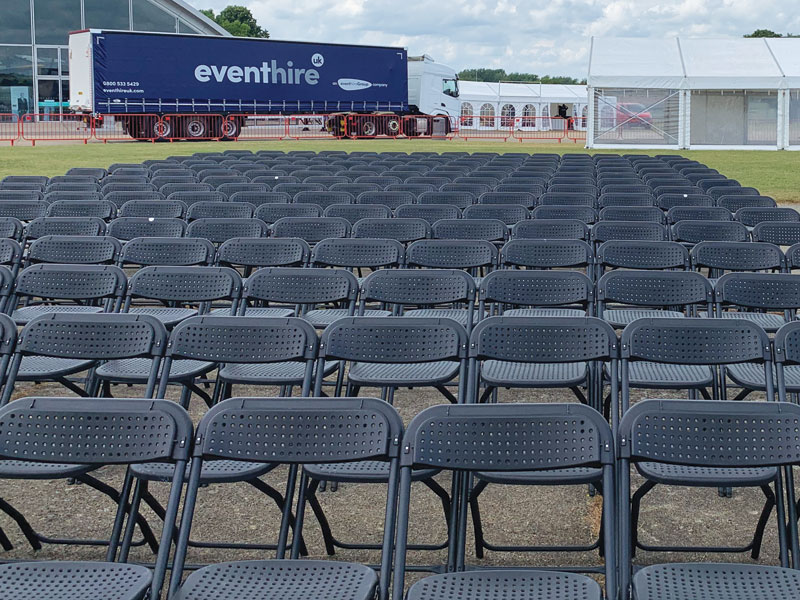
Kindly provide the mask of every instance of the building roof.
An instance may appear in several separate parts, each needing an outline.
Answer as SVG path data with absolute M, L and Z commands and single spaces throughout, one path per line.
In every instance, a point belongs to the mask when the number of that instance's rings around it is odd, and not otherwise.
M 506 82 L 499 83 L 493 82 L 475 82 L 461 79 L 459 83 L 460 98 L 461 102 L 497 102 L 501 103 L 550 102 L 587 102 L 587 86 L 574 85 L 526 83 Z
M 158 4 L 162 5 L 169 10 L 185 20 L 190 21 L 194 26 L 205 29 L 202 33 L 211 35 L 230 36 L 232 35 L 221 26 L 214 21 L 210 19 L 197 9 L 182 0 L 156 0 Z
M 708 89 L 779 89 L 800 87 L 800 38 L 720 38 L 716 39 L 696 38 L 673 38 L 661 39 L 639 38 L 592 38 L 587 85 L 594 87 L 611 88 Z

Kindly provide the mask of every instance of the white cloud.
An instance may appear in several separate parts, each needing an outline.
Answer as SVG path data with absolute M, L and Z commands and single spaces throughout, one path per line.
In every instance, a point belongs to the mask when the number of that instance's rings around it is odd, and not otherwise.
M 423 0 L 345 0 L 333 3 L 326 0 L 303 0 L 292 2 L 278 2 L 274 0 L 235 0 L 249 8 L 262 26 L 268 29 L 274 39 L 404 46 L 413 54 L 427 54 L 456 68 L 491 67 L 540 74 L 585 76 L 588 57 L 589 36 L 673 36 L 738 37 L 757 28 L 767 28 L 782 32 L 800 33 L 800 13 L 795 0 L 552 0 L 540 3 L 529 0 L 451 0 L 447 2 L 427 2 Z M 234 0 L 189 0 L 199 8 L 221 9 Z

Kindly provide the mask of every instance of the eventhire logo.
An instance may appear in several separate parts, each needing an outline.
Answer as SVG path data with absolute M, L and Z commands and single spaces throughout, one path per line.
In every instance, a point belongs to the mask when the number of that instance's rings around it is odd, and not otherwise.
M 236 84 L 241 83 L 257 83 L 277 85 L 317 85 L 319 80 L 319 72 L 315 69 L 294 68 L 293 61 L 287 61 L 285 67 L 279 67 L 276 60 L 262 62 L 261 66 L 198 65 L 193 72 L 197 81 L 204 83 L 215 81 L 219 83 L 227 82 Z M 315 54 L 312 58 L 312 63 L 320 67 L 324 61 L 321 55 Z

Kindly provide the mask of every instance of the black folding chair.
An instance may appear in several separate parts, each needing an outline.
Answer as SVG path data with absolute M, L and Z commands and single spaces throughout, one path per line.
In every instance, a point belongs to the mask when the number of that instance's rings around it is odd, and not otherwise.
M 754 322 L 769 332 L 774 332 L 787 322 L 794 320 L 800 305 L 800 275 L 781 273 L 752 273 L 742 272 L 723 275 L 715 284 L 714 291 L 717 318 L 747 319 Z
M 346 268 L 361 277 L 363 269 L 375 270 L 381 268 L 397 268 L 405 263 L 405 248 L 401 242 L 393 239 L 367 238 L 331 238 L 322 240 L 315 245 L 311 255 L 310 266 L 315 267 L 331 267 Z
M 667 211 L 666 216 L 668 225 L 673 225 L 681 221 L 686 220 L 733 221 L 733 214 L 727 209 L 723 207 L 713 206 L 674 206 Z
M 614 538 L 610 533 L 614 530 L 615 485 L 613 472 L 614 454 L 612 433 L 600 415 L 590 408 L 569 404 L 509 404 L 495 405 L 437 406 L 423 411 L 410 423 L 403 441 L 398 516 L 396 558 L 394 566 L 393 600 L 403 600 L 412 469 L 433 468 L 451 470 L 456 488 L 460 488 L 451 520 L 451 531 L 455 533 L 448 564 L 449 573 L 431 576 L 414 583 L 406 596 L 408 600 L 441 600 L 475 598 L 547 598 L 599 600 L 603 595 L 597 582 L 586 576 L 572 573 L 520 568 L 482 571 L 466 570 L 464 563 L 468 489 L 471 472 L 480 472 L 483 477 L 505 476 L 512 472 L 519 476 L 545 479 L 547 472 L 600 469 L 605 496 L 603 506 L 604 544 L 605 568 L 600 570 L 604 573 L 607 598 L 614 598 L 617 590 L 617 575 Z
M 708 269 L 708 277 L 713 278 L 719 278 L 726 272 L 751 271 L 764 271 L 769 272 L 782 271 L 785 264 L 785 258 L 783 252 L 775 245 L 762 242 L 700 242 L 693 247 L 690 253 L 691 257 L 692 267 L 696 270 Z
M 405 218 L 422 219 L 426 221 L 431 225 L 437 221 L 443 219 L 458 219 L 462 217 L 462 211 L 458 207 L 451 204 L 403 204 L 396 208 L 394 213 L 397 218 Z
M 395 530 L 399 440 L 402 434 L 402 421 L 392 407 L 376 399 L 293 399 L 232 399 L 221 403 L 210 410 L 199 425 L 187 492 L 170 585 L 170 598 L 185 600 L 207 595 L 212 590 L 224 589 L 238 597 L 260 595 L 266 590 L 274 597 L 286 597 L 303 590 L 313 590 L 316 597 L 346 598 L 353 600 L 373 600 L 377 591 L 379 600 L 387 600 L 391 573 L 392 548 Z M 268 462 L 278 462 L 290 466 L 275 560 L 223 563 L 206 567 L 194 572 L 181 584 L 187 546 L 203 463 L 207 459 Z M 357 460 L 374 460 L 390 462 L 383 536 L 380 578 L 371 567 L 341 562 L 299 560 L 308 477 L 305 473 L 300 476 L 295 534 L 292 540 L 289 560 L 285 560 L 291 516 L 290 511 L 296 486 L 298 468 L 307 464 L 345 462 Z M 262 424 L 244 438 L 227 424 L 234 422 L 257 422 Z M 286 447 L 285 427 L 290 427 L 295 441 Z M 344 424 L 358 420 L 358 428 Z
M 746 242 L 750 241 L 750 234 L 746 226 L 736 221 L 715 221 L 693 220 L 682 220 L 672 226 L 672 239 L 679 242 L 694 244 L 705 241 L 715 241 Z
M 573 219 L 581 221 L 588 224 L 594 224 L 598 219 L 598 212 L 593 208 L 588 206 L 572 205 L 547 205 L 536 207 L 531 213 L 532 219 Z
M 185 219 L 189 222 L 200 219 L 249 219 L 253 217 L 256 209 L 254 205 L 244 202 L 212 201 L 208 202 L 205 201 L 192 204 L 188 209 Z
M 284 217 L 275 222 L 271 228 L 272 237 L 283 238 L 288 237 L 304 239 L 308 244 L 313 244 L 323 239 L 336 237 L 340 238 L 349 237 L 351 230 L 350 224 L 346 219 L 334 217 Z
M 442 269 L 460 269 L 469 272 L 476 280 L 476 285 L 482 276 L 496 268 L 498 264 L 498 250 L 496 245 L 486 240 L 420 240 L 410 244 L 406 253 L 406 266 L 413 267 Z
M 430 227 L 433 239 L 479 240 L 495 242 L 503 242 L 508 239 L 509 235 L 508 227 L 503 221 L 494 219 L 443 219 L 436 222 Z
M 592 277 L 592 266 L 594 258 L 591 246 L 582 240 L 558 240 L 516 239 L 508 242 L 500 249 L 500 264 L 507 268 L 548 269 L 572 269 L 576 268 L 585 269 L 588 275 Z
M 690 259 L 688 249 L 680 243 L 667 241 L 629 240 L 610 240 L 599 245 L 596 254 L 596 274 L 598 278 L 602 276 L 606 270 L 621 269 L 650 270 L 688 270 L 690 266 Z
M 103 220 L 95 217 L 42 217 L 34 219 L 28 223 L 25 229 L 24 240 L 28 241 L 49 235 L 92 236 L 106 235 L 106 225 Z
M 253 270 L 261 267 L 304 266 L 309 261 L 310 249 L 306 242 L 298 238 L 231 238 L 220 246 L 217 253 L 217 261 L 220 266 L 231 267 L 242 270 L 245 276 L 249 276 Z
M 667 598 L 704 598 L 712 599 L 745 598 L 755 600 L 797 597 L 800 593 L 800 574 L 796 570 L 751 564 L 672 563 L 651 565 L 632 573 L 633 531 L 630 494 L 631 464 L 640 472 L 656 468 L 661 472 L 675 473 L 679 476 L 688 472 L 704 474 L 704 479 L 714 485 L 728 473 L 736 475 L 745 474 L 752 481 L 760 478 L 766 490 L 774 482 L 778 513 L 781 565 L 788 567 L 788 545 L 797 552 L 796 528 L 792 528 L 792 539 L 788 541 L 784 525 L 787 515 L 790 524 L 795 523 L 794 488 L 787 485 L 785 503 L 783 483 L 778 474 L 767 480 L 767 473 L 776 474 L 782 467 L 788 474 L 800 459 L 800 452 L 794 438 L 793 424 L 800 423 L 800 411 L 796 405 L 771 402 L 690 402 L 659 399 L 641 402 L 630 409 L 621 422 L 618 437 L 620 501 L 619 506 L 620 536 L 620 587 L 623 599 L 627 600 L 629 589 L 633 598 L 644 600 Z M 753 449 L 752 439 L 759 439 L 758 450 Z M 727 349 L 719 354 L 732 355 L 735 351 Z M 742 348 L 737 348 L 739 354 L 749 354 Z M 750 349 L 755 357 L 755 344 Z M 797 567 L 796 555 L 792 566 Z
M 216 252 L 212 243 L 206 239 L 198 238 L 140 237 L 127 241 L 122 248 L 120 255 L 119 266 L 124 267 L 131 265 L 140 266 L 182 266 L 209 265 L 213 264 Z
M 605 208 L 600 211 L 599 218 L 606 221 L 644 221 L 665 224 L 666 221 L 664 213 L 661 209 L 651 206 L 636 207 L 624 206 L 614 206 Z
M 119 208 L 118 215 L 121 217 L 143 217 L 166 218 L 175 218 L 182 219 L 186 216 L 187 208 L 186 204 L 179 200 L 170 200 L 160 199 L 158 200 L 130 200 L 126 202 Z
M 198 237 L 208 239 L 217 246 L 232 238 L 245 237 L 267 237 L 268 227 L 266 223 L 257 218 L 202 218 L 191 222 L 186 229 L 185 237 Z
M 94 236 L 90 237 L 78 236 L 44 236 L 33 241 L 28 250 L 26 258 L 26 266 L 40 263 L 63 264 L 116 264 L 120 257 L 122 245 L 117 239 L 109 236 Z
M 110 222 L 107 230 L 107 234 L 122 241 L 127 241 L 142 237 L 163 237 L 178 238 L 183 237 L 186 230 L 186 223 L 183 219 L 173 218 L 129 217 L 120 217 Z
M 7 462 L 22 461 L 46 470 L 48 465 L 61 464 L 77 470 L 98 468 L 105 465 L 125 466 L 155 460 L 166 460 L 177 464 L 169 493 L 165 524 L 153 573 L 147 567 L 115 562 L 126 512 L 126 500 L 119 502 L 105 562 L 61 561 L 14 563 L 0 566 L 0 584 L 7 598 L 51 598 L 76 593 L 85 598 L 115 598 L 119 600 L 156 600 L 160 597 L 171 549 L 172 532 L 176 524 L 185 467 L 192 447 L 193 427 L 188 414 L 173 402 L 158 400 L 123 399 L 24 398 L 0 409 L 0 454 Z M 129 487 L 121 495 L 127 498 Z M 24 436 L 26 443 L 20 444 Z
M 760 242 L 766 242 L 781 246 L 789 246 L 800 243 L 800 223 L 784 222 L 763 222 L 755 226 L 752 231 L 752 235 L 753 241 Z
M 735 214 L 735 219 L 740 222 L 749 227 L 753 227 L 759 223 L 767 221 L 790 222 L 796 222 L 800 221 L 800 214 L 796 209 L 785 207 L 744 207 L 737 210 Z
M 549 219 L 537 218 L 531 220 L 518 222 L 512 229 L 511 234 L 512 239 L 541 239 L 546 240 L 557 239 L 580 240 L 589 241 L 589 228 L 585 222 L 575 219 Z

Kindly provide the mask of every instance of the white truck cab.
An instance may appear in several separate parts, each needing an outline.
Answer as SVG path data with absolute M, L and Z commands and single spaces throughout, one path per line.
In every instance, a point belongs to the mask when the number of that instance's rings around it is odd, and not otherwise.
M 408 56 L 408 99 L 412 112 L 431 115 L 443 115 L 456 118 L 460 115 L 460 107 L 458 83 L 458 76 L 452 68 L 436 62 L 428 55 Z

